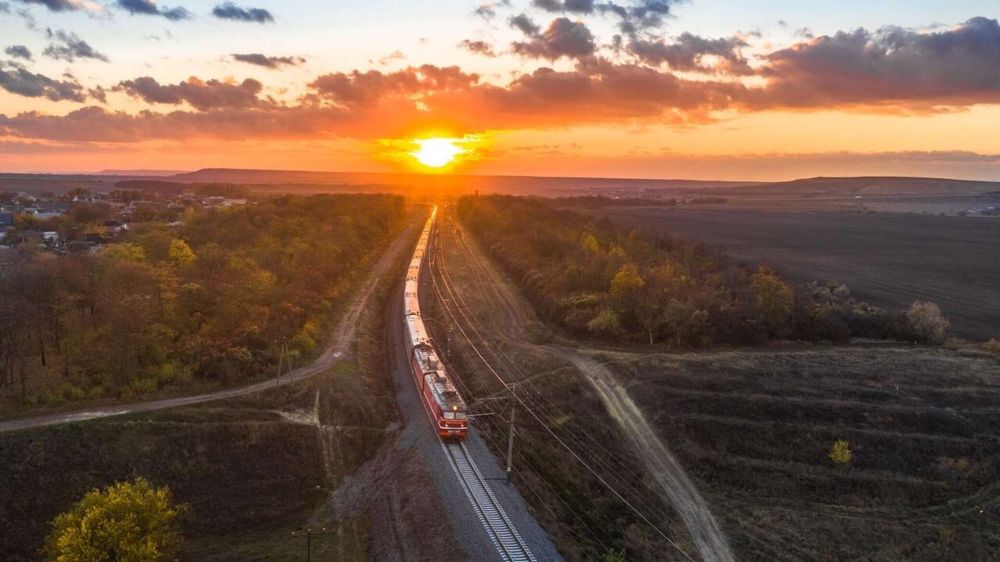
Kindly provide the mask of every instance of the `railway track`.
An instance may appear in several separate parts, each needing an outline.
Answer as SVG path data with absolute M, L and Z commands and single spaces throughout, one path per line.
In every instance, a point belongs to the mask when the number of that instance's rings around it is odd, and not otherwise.
M 500 558 L 506 562 L 535 562 L 536 559 L 508 517 L 466 448 L 463 442 L 442 442 L 441 446 L 467 497 L 474 508 L 480 521 L 496 548 Z

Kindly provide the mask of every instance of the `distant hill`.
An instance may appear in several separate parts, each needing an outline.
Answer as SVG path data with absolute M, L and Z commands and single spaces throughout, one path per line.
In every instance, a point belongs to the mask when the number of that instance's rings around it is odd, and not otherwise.
M 112 170 L 103 170 L 94 174 L 100 176 L 118 176 L 141 177 L 159 177 L 174 176 L 185 173 L 184 171 L 176 170 L 147 170 L 143 169 L 131 170 Z
M 168 182 L 178 184 L 213 183 L 241 185 L 252 191 L 322 192 L 329 191 L 456 193 L 484 192 L 563 197 L 568 196 L 604 195 L 611 197 L 639 197 L 656 192 L 685 195 L 711 189 L 713 195 L 749 198 L 794 197 L 798 198 L 902 196 L 964 196 L 1000 192 L 1000 182 L 969 181 L 936 178 L 882 177 L 819 177 L 780 182 L 748 182 L 658 179 L 580 177 L 496 176 L 396 173 L 315 172 L 310 171 L 207 168 L 190 172 L 174 172 L 163 170 L 108 170 L 95 174 L 0 174 L 0 190 L 38 192 L 50 191 L 61 192 L 78 187 L 99 191 L 112 189 L 121 181 Z
M 999 189 L 1000 182 L 975 181 L 935 178 L 909 177 L 879 177 L 819 177 L 780 182 L 764 183 L 751 186 L 745 186 L 731 192 L 746 195 L 752 194 L 769 195 L 818 195 L 903 196 L 908 195 L 919 196 L 942 195 L 983 195 Z
M 660 190 L 669 189 L 716 188 L 756 185 L 752 182 L 708 181 L 677 179 L 660 180 L 623 178 L 510 176 L 448 175 L 406 173 L 368 173 L 230 169 L 203 169 L 194 172 L 179 174 L 162 179 L 188 183 L 229 183 L 263 185 L 306 185 L 357 186 L 406 190 L 414 188 L 436 188 L 450 190 L 496 192 L 517 194 L 554 195 L 580 194 L 591 191 L 604 193 L 618 189 L 634 190 L 639 189 Z

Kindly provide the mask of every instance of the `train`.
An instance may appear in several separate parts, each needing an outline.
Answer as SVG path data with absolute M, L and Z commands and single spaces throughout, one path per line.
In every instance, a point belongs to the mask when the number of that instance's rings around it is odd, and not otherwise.
M 429 272 L 428 258 L 438 212 L 437 206 L 433 206 L 429 217 L 423 229 L 407 271 L 403 295 L 405 322 L 405 336 L 410 370 L 424 408 L 438 435 L 445 440 L 462 440 L 468 435 L 468 414 L 466 404 L 458 392 L 427 331 L 421 314 L 419 298 L 419 288 L 425 268 Z

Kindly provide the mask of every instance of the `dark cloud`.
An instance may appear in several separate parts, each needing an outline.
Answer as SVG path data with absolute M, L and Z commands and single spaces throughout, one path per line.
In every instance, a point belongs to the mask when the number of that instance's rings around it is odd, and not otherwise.
M 56 80 L 40 74 L 33 73 L 15 63 L 0 63 L 0 88 L 12 93 L 28 97 L 42 97 L 55 101 L 68 101 L 83 102 L 86 97 L 82 86 L 74 79 Z
M 34 4 L 43 5 L 52 11 L 58 12 L 69 11 L 75 11 L 88 8 L 86 3 L 80 0 L 17 0 L 24 4 Z
M 628 51 L 647 64 L 656 65 L 667 63 L 673 71 L 684 71 L 714 72 L 745 75 L 754 73 L 740 51 L 748 44 L 738 37 L 709 39 L 685 32 L 678 37 L 676 41 L 670 43 L 660 40 L 631 39 L 627 47 Z M 702 59 L 707 56 L 717 57 L 721 62 L 714 66 L 707 66 Z
M 541 29 L 530 17 L 523 13 L 512 17 L 508 20 L 511 27 L 519 30 L 526 35 L 531 36 L 536 36 L 540 33 Z
M 258 53 L 251 53 L 247 54 L 232 54 L 231 56 L 234 60 L 271 69 L 275 69 L 284 66 L 296 66 L 304 63 L 305 59 L 300 57 L 280 56 L 268 56 Z
M 43 54 L 51 58 L 72 62 L 77 59 L 92 59 L 109 62 L 109 58 L 105 55 L 95 50 L 85 41 L 78 37 L 75 33 L 71 33 L 61 30 L 54 31 L 50 29 L 46 29 L 46 36 L 54 42 L 45 48 Z
M 626 5 L 619 4 L 613 1 L 594 5 L 596 11 L 606 14 L 610 14 L 619 18 L 619 29 L 625 34 L 631 37 L 636 37 L 640 32 L 662 27 L 669 16 L 674 5 L 681 3 L 686 0 L 637 0 Z
M 257 8 L 244 8 L 230 2 L 217 5 L 213 10 L 213 15 L 218 18 L 238 21 L 262 23 L 269 23 L 274 21 L 274 17 L 268 10 Z
M 593 0 L 533 0 L 532 5 L 543 10 L 551 12 L 568 12 L 582 14 L 590 14 L 595 12 L 595 4 Z
M 488 57 L 493 57 L 497 56 L 491 45 L 484 41 L 478 40 L 472 40 L 466 39 L 461 41 L 458 46 L 472 53 Z
M 203 81 L 193 77 L 176 84 L 161 84 L 149 76 L 121 82 L 114 89 L 125 92 L 148 103 L 153 103 L 177 105 L 186 102 L 200 111 L 204 111 L 216 108 L 244 108 L 257 107 L 270 104 L 257 96 L 262 91 L 262 84 L 256 80 L 248 79 L 239 84 L 224 82 L 217 80 Z
M 526 57 L 543 58 L 553 60 L 563 57 L 578 58 L 592 55 L 596 49 L 594 37 L 586 25 L 581 22 L 575 22 L 563 16 L 552 21 L 545 31 L 533 36 L 529 41 L 512 43 L 514 52 Z
M 886 27 L 873 32 L 863 29 L 824 36 L 767 55 L 763 74 L 769 81 L 768 87 L 754 101 L 761 105 L 802 107 L 857 105 L 867 104 L 921 106 L 993 103 L 1000 101 L 1000 25 L 997 20 L 977 17 L 951 29 L 927 33 L 896 27 Z
M 320 76 L 309 85 L 321 99 L 328 100 L 343 106 L 368 106 L 375 105 L 384 98 L 394 96 L 407 96 L 465 90 L 469 89 L 479 81 L 479 75 L 464 73 L 458 66 L 440 67 L 429 64 L 388 73 L 372 70 L 366 72 L 354 71 L 350 73 L 331 73 Z
M 497 9 L 501 7 L 508 8 L 512 5 L 510 0 L 501 0 L 497 2 L 486 2 L 482 3 L 473 11 L 473 15 L 480 17 L 488 22 L 493 20 L 497 14 Z
M 161 7 L 153 0 L 117 0 L 117 6 L 133 15 L 137 14 L 146 15 L 162 16 L 171 21 L 177 21 L 191 19 L 193 16 L 190 11 L 182 7 L 177 7 L 171 8 Z
M 30 50 L 25 46 L 21 45 L 12 45 L 7 47 L 4 52 L 9 56 L 13 58 L 18 58 L 26 60 L 32 60 L 32 54 Z

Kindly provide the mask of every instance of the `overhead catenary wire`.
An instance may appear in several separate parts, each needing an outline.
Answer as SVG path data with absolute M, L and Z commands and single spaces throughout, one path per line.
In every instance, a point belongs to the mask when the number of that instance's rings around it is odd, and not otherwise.
M 445 259 L 439 236 L 434 239 L 439 251 L 432 255 L 432 263 L 436 263 L 443 283 L 458 311 L 466 321 L 471 329 L 481 341 L 485 342 L 479 322 L 466 311 L 469 307 L 462 296 L 455 288 L 443 263 Z M 594 454 L 590 457 L 591 462 L 606 470 L 610 476 L 606 475 L 603 478 L 615 480 L 635 498 L 631 502 L 640 504 L 652 512 L 660 512 L 659 507 L 652 507 L 650 496 L 635 489 L 617 475 L 622 472 L 630 472 L 632 466 L 610 451 L 605 450 L 618 465 L 618 469 L 608 466 L 608 460 L 603 456 Z M 585 451 L 595 451 L 605 449 L 586 429 L 582 438 L 571 426 L 565 428 L 568 438 Z M 505 355 L 499 353 L 491 346 L 486 346 L 487 351 L 499 362 L 507 364 L 513 370 L 530 380 L 527 373 Z M 554 411 L 564 418 L 571 418 L 568 414 L 540 393 L 536 393 L 534 398 L 541 400 L 546 411 Z M 506 386 L 506 381 L 476 346 L 475 350 L 489 370 Z M 652 495 L 659 495 L 659 490 L 651 487 L 644 478 L 639 485 Z M 438 279 L 432 277 L 439 300 L 445 301 L 440 289 L 436 284 Z M 446 311 L 457 325 L 458 321 L 453 312 L 446 307 Z M 479 259 L 473 260 L 492 278 Z M 539 408 L 538 403 L 532 404 L 531 408 Z M 464 241 L 459 241 L 463 247 L 468 248 Z M 589 445 L 582 441 L 589 440 Z M 469 334 L 464 334 L 468 340 Z
M 616 489 L 560 436 L 552 429 L 548 423 L 539 416 L 534 407 L 527 402 L 522 397 L 512 393 L 511 398 L 518 402 L 537 423 L 565 450 L 619 500 L 681 554 L 684 558 L 693 562 L 694 558 L 689 554 Z M 496 370 L 492 364 L 483 354 L 449 307 L 445 305 L 443 308 L 475 354 L 499 382 L 507 388 L 513 381 L 508 381 Z M 442 303 L 446 302 L 435 277 L 432 273 L 431 277 L 435 292 Z M 459 312 L 465 317 L 465 313 L 460 307 Z M 457 301 L 455 293 L 449 290 L 453 297 Z M 467 321 L 473 329 L 471 321 L 466 317 Z M 443 272 L 443 267 L 439 265 L 438 270 Z
M 660 490 L 651 486 L 645 479 L 639 481 L 644 491 L 635 490 L 617 475 L 622 472 L 631 472 L 633 464 L 626 462 L 611 451 L 607 451 L 588 431 L 584 430 L 582 435 L 571 426 L 562 428 L 567 434 L 565 438 L 571 440 L 585 451 L 596 451 L 604 449 L 608 455 L 593 455 L 589 457 L 591 462 L 608 472 L 603 478 L 615 480 L 635 498 L 631 502 L 639 504 L 652 512 L 660 512 L 659 506 L 655 507 L 651 504 L 650 494 L 659 496 Z M 456 290 L 448 272 L 444 266 L 445 254 L 441 249 L 440 236 L 435 241 L 438 250 L 433 256 L 432 263 L 436 263 L 443 283 L 459 313 L 466 321 L 479 340 L 485 342 L 479 322 L 466 311 L 469 307 L 460 293 Z M 491 346 L 486 346 L 487 352 L 499 362 L 507 364 L 511 370 L 521 373 L 523 381 L 532 379 L 522 368 L 505 355 L 499 353 Z M 547 411 L 554 411 L 564 418 L 572 418 L 563 409 L 540 393 L 536 393 L 532 399 L 543 402 L 542 407 Z M 474 350 L 487 367 L 506 388 L 507 382 L 475 345 Z M 483 265 L 475 252 L 468 249 L 463 237 L 459 242 L 472 256 L 477 265 L 492 279 L 492 275 Z M 437 279 L 432 275 L 436 293 L 442 302 L 446 302 L 440 289 L 437 285 Z M 445 307 L 446 311 L 458 326 L 459 322 L 451 310 Z M 607 456 L 619 466 L 617 468 L 609 466 Z M 462 327 L 463 335 L 472 343 L 467 332 Z M 540 408 L 536 401 L 531 407 Z M 501 294 L 497 296 L 509 303 Z M 522 399 L 522 403 L 533 401 Z M 530 388 L 535 388 L 533 383 Z

